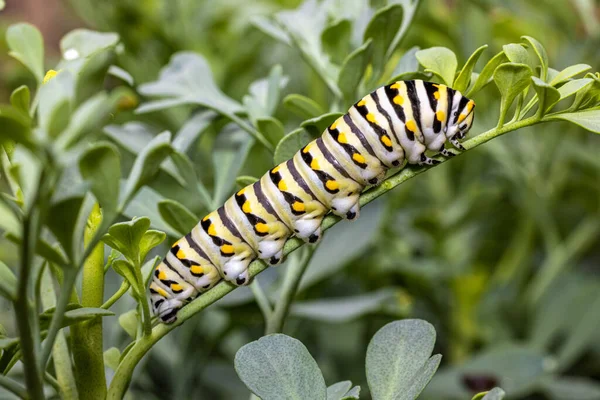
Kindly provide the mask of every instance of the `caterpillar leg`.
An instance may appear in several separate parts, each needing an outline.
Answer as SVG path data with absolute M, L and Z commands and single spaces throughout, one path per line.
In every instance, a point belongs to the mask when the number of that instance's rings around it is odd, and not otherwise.
M 450 151 L 443 146 L 442 146 L 440 150 L 439 151 L 440 154 L 444 156 L 449 158 L 452 157 L 456 156 L 457 154 L 451 151 Z
M 454 147 L 462 151 L 466 150 L 458 140 L 456 137 L 452 137 L 447 140 L 454 146 Z
M 440 163 L 440 161 L 433 159 L 425 155 L 425 153 L 422 153 L 418 165 L 436 165 Z
M 249 265 L 256 257 L 251 249 L 248 245 L 239 243 L 237 246 L 232 246 L 226 250 L 221 249 L 221 254 L 226 258 L 221 267 L 222 274 L 224 279 L 238 285 L 246 285 L 249 283 L 247 270 Z M 227 252 L 231 250 L 231 254 Z M 225 245 L 221 247 L 224 247 L 229 245 Z

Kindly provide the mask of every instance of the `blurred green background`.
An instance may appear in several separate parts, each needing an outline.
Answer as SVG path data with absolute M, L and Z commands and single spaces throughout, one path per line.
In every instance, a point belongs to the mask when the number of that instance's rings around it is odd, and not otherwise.
M 328 383 L 349 379 L 365 388 L 364 357 L 369 338 L 385 323 L 403 317 L 423 318 L 435 325 L 438 334 L 435 352 L 443 354 L 442 366 L 423 395 L 427 399 L 468 399 L 472 393 L 498 385 L 514 399 L 599 399 L 600 388 L 600 137 L 566 123 L 539 126 L 511 133 L 406 183 L 364 209 L 357 223 L 341 223 L 327 233 L 308 269 L 284 332 L 303 341 L 320 366 Z M 119 34 L 126 50 L 119 57 L 117 64 L 132 74 L 136 85 L 156 80 L 160 70 L 175 52 L 186 50 L 201 53 L 208 61 L 221 90 L 239 101 L 254 80 L 267 76 L 273 64 L 280 64 L 289 80 L 283 94 L 299 93 L 312 98 L 327 111 L 330 98 L 326 86 L 294 50 L 268 37 L 251 22 L 257 18 L 300 5 L 300 0 L 103 0 L 75 0 L 67 1 L 9 0 L 0 15 L 0 96 L 5 103 L 12 90 L 34 78 L 8 55 L 3 31 L 12 22 L 28 21 L 39 27 L 45 37 L 47 65 L 54 65 L 60 57 L 58 43 L 63 34 L 78 26 Z M 399 58 L 410 47 L 446 46 L 457 53 L 460 65 L 477 47 L 489 43 L 488 58 L 524 35 L 535 36 L 547 48 L 551 67 L 558 70 L 575 63 L 587 63 L 597 72 L 600 58 L 600 4 L 592 0 L 424 0 L 405 40 L 393 57 Z M 161 341 L 136 370 L 131 389 L 132 398 L 248 399 L 248 392 L 233 371 L 233 356 L 241 346 L 263 335 L 263 319 L 251 293 L 246 287 L 232 293 Z M 139 116 L 123 112 L 115 122 L 136 121 L 146 123 L 150 132 L 179 131 L 194 111 L 187 106 Z M 477 119 L 471 134 L 482 132 L 495 124 L 498 109 L 494 86 L 477 95 Z M 164 197 L 177 199 L 201 216 L 205 210 L 163 172 L 151 188 Z M 260 149 L 252 149 L 240 175 L 260 175 L 273 163 Z M 130 339 L 114 317 L 105 320 L 105 348 L 122 346 Z M 189 154 L 201 171 L 209 167 L 213 135 L 204 135 Z M 271 294 L 277 291 L 282 268 L 267 270 L 258 280 Z M 280 105 L 276 114 L 288 132 L 296 128 L 302 120 Z M 1 241 L 0 258 L 8 264 L 16 258 L 14 245 Z M 12 311 L 4 305 L 0 312 L 1 324 L 14 335 Z M 111 294 L 119 287 L 119 277 L 110 270 L 105 293 Z M 116 314 L 132 309 L 133 300 L 124 298 L 115 307 Z

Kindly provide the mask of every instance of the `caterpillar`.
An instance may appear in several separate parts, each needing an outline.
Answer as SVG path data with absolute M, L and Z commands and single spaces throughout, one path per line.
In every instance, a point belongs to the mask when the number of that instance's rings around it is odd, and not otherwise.
M 459 141 L 466 135 L 474 120 L 474 102 L 455 90 L 444 85 L 418 80 L 396 82 L 379 88 L 361 99 L 325 130 L 321 137 L 307 144 L 290 159 L 271 169 L 255 183 L 240 190 L 228 199 L 223 206 L 204 217 L 186 236 L 175 242 L 166 256 L 156 268 L 149 289 L 153 311 L 165 324 L 174 322 L 179 309 L 200 294 L 210 289 L 222 278 L 237 285 L 249 284 L 248 265 L 258 257 L 273 265 L 281 263 L 283 247 L 288 238 L 296 236 L 309 243 L 316 243 L 322 238 L 321 223 L 328 211 L 350 221 L 359 216 L 359 196 L 366 187 L 380 183 L 388 169 L 402 166 L 405 161 L 410 164 L 432 165 L 440 162 L 426 155 L 427 149 L 448 157 L 456 154 L 445 147 L 446 140 L 457 150 L 465 150 Z

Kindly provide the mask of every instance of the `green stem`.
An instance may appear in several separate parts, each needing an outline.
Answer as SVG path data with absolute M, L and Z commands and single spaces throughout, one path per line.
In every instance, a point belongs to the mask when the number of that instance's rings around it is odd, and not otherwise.
M 103 354 L 102 317 L 98 317 L 89 321 L 81 322 L 71 327 L 72 349 L 78 391 L 81 399 L 103 399 L 106 395 L 106 383 Z M 103 304 L 104 281 L 104 243 L 98 243 L 93 249 L 89 256 L 85 260 L 83 266 L 83 275 L 81 293 L 81 304 L 85 307 L 99 307 Z M 102 213 L 99 206 L 95 204 L 88 219 L 88 223 L 84 232 L 84 245 L 89 247 L 102 223 Z
M 26 389 L 18 383 L 12 379 L 4 375 L 0 375 L 0 387 L 4 388 L 17 396 L 22 399 L 30 399 L 29 395 Z
M 115 303 L 127 292 L 130 287 L 130 285 L 128 281 L 124 280 L 121 285 L 117 292 L 116 292 L 99 308 L 107 309 L 107 310 Z
M 234 122 L 242 129 L 247 132 L 256 139 L 266 148 L 272 153 L 274 152 L 274 148 L 272 144 L 257 130 L 253 127 L 245 122 L 244 120 L 233 113 L 224 114 L 230 119 Z
M 144 296 L 139 301 L 140 306 L 142 309 L 143 320 L 142 323 L 143 332 L 143 336 L 146 337 L 150 336 L 152 332 L 152 316 L 150 313 L 148 301 Z M 141 274 L 141 270 L 140 266 L 136 266 L 135 270 L 136 278 L 139 283 L 139 287 L 144 287 L 144 282 L 143 278 Z
M 268 321 L 271 316 L 273 310 L 272 310 L 270 302 L 268 298 L 262 289 L 259 283 L 258 279 L 254 279 L 252 283 L 250 284 L 250 288 L 253 293 L 257 303 L 264 317 L 265 321 Z
M 273 313 L 267 321 L 265 332 L 267 334 L 282 332 L 285 321 L 289 311 L 290 306 L 296 294 L 302 277 L 311 259 L 314 252 L 314 247 L 308 247 L 306 252 L 298 257 L 295 257 L 293 262 L 288 267 L 283 283 L 280 296 Z
M 228 282 L 223 281 L 184 307 L 177 313 L 177 321 L 169 325 L 161 324 L 154 327 L 150 335 L 140 338 L 126 355 L 120 363 L 108 391 L 107 399 L 122 399 L 130 382 L 133 371 L 142 358 L 160 339 L 192 317 L 237 288 Z M 379 185 L 364 192 L 360 197 L 360 205 L 364 206 L 404 182 L 434 167 L 431 166 L 423 166 L 409 165 L 388 178 Z M 541 122 L 540 120 L 533 117 L 507 125 L 500 128 L 493 128 L 463 143 L 465 149 L 471 149 L 505 133 Z M 288 240 L 284 246 L 283 253 L 285 257 L 305 243 L 301 240 L 294 237 Z M 260 260 L 255 260 L 250 264 L 249 271 L 251 279 L 269 266 Z M 339 217 L 330 214 L 325 217 L 322 224 L 322 229 L 327 230 L 340 221 Z M 448 161 L 445 159 L 439 159 L 442 163 Z

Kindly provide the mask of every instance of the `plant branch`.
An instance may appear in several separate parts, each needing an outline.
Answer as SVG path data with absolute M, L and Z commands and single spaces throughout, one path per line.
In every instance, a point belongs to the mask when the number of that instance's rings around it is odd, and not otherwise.
M 177 321 L 172 324 L 160 324 L 154 327 L 150 335 L 139 339 L 123 359 L 119 365 L 109 388 L 107 399 L 122 399 L 127 389 L 134 369 L 141 359 L 160 339 L 192 317 L 237 288 L 224 280 L 213 288 L 184 307 L 177 313 Z M 434 167 L 431 166 L 423 166 L 409 165 L 388 178 L 378 186 L 365 191 L 361 196 L 359 202 L 362 207 L 404 182 Z M 508 132 L 539 123 L 539 119 L 532 117 L 524 120 L 504 125 L 500 128 L 493 128 L 463 143 L 465 149 L 471 149 L 476 147 Z M 283 252 L 284 256 L 289 254 L 304 244 L 303 240 L 293 237 L 286 242 Z M 254 277 L 268 267 L 262 260 L 256 260 L 250 264 L 249 271 L 250 277 Z M 327 230 L 340 221 L 340 217 L 330 214 L 325 217 L 322 224 L 322 229 Z M 439 159 L 444 163 L 448 159 Z
M 124 280 L 121 285 L 119 289 L 103 304 L 102 304 L 100 308 L 107 309 L 107 310 L 123 296 L 127 292 L 130 287 L 130 285 L 128 281 Z
M 19 383 L 8 377 L 0 374 L 0 387 L 4 388 L 17 396 L 22 399 L 30 399 L 29 395 L 25 387 L 21 386 Z
M 269 300 L 259 283 L 258 279 L 254 279 L 252 283 L 250 284 L 250 288 L 261 311 L 264 317 L 265 321 L 268 321 L 273 311 Z
M 257 130 L 253 127 L 244 121 L 244 120 L 233 113 L 228 113 L 224 115 L 233 121 L 237 125 L 242 129 L 247 132 L 256 139 L 267 149 L 272 153 L 274 152 L 274 148 L 272 144 Z

